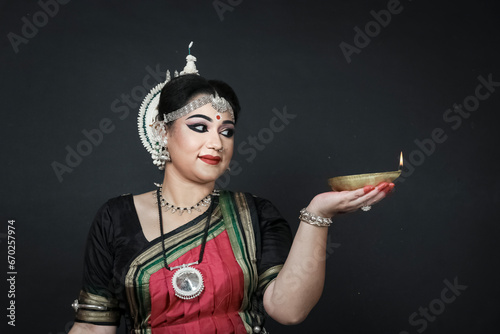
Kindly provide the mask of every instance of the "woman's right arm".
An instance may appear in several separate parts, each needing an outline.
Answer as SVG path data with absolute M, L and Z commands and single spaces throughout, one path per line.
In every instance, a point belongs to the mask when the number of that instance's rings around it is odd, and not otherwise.
M 118 307 L 118 303 L 113 292 L 117 290 L 113 282 L 113 263 L 114 256 L 112 244 L 114 234 L 110 201 L 100 208 L 90 228 L 87 240 L 84 262 L 84 270 L 82 288 L 76 301 L 71 305 L 74 307 L 75 302 L 78 306 L 75 321 L 73 326 L 69 332 L 71 334 L 116 334 L 118 325 L 120 321 L 120 315 Z M 101 306 L 106 307 L 105 311 L 89 309 L 88 305 Z M 88 304 L 84 308 L 82 304 Z
M 69 332 L 68 334 L 116 334 L 117 327 L 115 326 L 102 326 L 85 323 L 75 322 L 72 328 Z

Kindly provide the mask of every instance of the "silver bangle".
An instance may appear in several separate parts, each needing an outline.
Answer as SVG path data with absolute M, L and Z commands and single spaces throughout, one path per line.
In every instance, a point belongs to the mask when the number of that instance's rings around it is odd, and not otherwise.
M 75 300 L 71 306 L 72 306 L 76 313 L 78 310 L 79 309 L 83 309 L 100 311 L 104 311 L 108 310 L 108 307 L 104 306 L 87 304 L 80 304 L 77 298 Z
M 332 223 L 332 222 L 331 218 L 325 218 L 311 213 L 306 210 L 306 208 L 303 208 L 300 212 L 300 214 L 299 219 L 302 221 L 312 225 L 323 227 L 329 227 Z

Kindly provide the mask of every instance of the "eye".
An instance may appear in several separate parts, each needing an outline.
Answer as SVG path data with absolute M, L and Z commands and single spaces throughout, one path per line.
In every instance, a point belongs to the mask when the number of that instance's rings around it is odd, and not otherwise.
M 207 126 L 204 124 L 194 124 L 192 125 L 188 125 L 189 128 L 194 131 L 197 132 L 201 133 L 209 131 L 207 130 Z
M 227 128 L 229 129 L 223 129 L 220 133 L 224 136 L 228 138 L 229 138 L 233 137 L 234 133 L 234 129 L 233 129 Z

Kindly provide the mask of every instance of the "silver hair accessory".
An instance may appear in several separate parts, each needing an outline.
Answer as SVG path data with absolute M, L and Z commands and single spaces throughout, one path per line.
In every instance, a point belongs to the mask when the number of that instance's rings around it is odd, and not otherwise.
M 366 203 L 361 207 L 361 210 L 366 211 L 364 212 L 371 210 L 371 206 Z
M 211 95 L 205 95 L 189 103 L 185 106 L 167 115 L 167 119 L 163 121 L 159 120 L 158 106 L 162 88 L 171 80 L 170 71 L 166 71 L 166 80 L 152 88 L 142 102 L 138 117 L 138 129 L 142 144 L 151 155 L 154 164 L 162 171 L 165 167 L 165 163 L 171 160 L 167 147 L 166 130 L 166 124 L 175 120 L 203 106 L 208 103 L 211 103 L 213 108 L 217 111 L 216 119 L 220 121 L 222 112 L 229 111 L 234 122 L 234 114 L 230 104 L 216 93 L 215 96 Z M 174 72 L 174 77 L 187 74 L 199 74 L 195 64 L 196 58 L 190 54 L 190 49 L 194 42 L 191 42 L 188 47 L 189 53 L 186 59 L 186 64 L 184 68 L 180 73 Z
M 192 101 L 183 107 L 166 115 L 164 122 L 168 123 L 174 121 L 209 103 L 211 103 L 212 107 L 217 111 L 216 118 L 218 120 L 222 119 L 220 113 L 224 113 L 228 110 L 234 122 L 234 113 L 229 103 L 222 97 L 220 97 L 216 92 L 215 96 L 211 94 L 209 95 L 205 95 L 197 99 Z

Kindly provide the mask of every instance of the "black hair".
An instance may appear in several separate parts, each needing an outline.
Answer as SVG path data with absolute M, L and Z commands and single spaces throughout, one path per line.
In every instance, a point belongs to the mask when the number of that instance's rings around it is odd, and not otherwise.
M 165 85 L 161 92 L 158 108 L 159 112 L 159 119 L 163 120 L 166 115 L 183 107 L 195 96 L 203 93 L 216 95 L 215 93 L 227 100 L 233 109 L 235 121 L 236 122 L 238 114 L 241 108 L 237 97 L 233 89 L 225 82 L 217 80 L 208 80 L 196 74 L 186 74 L 174 78 Z

